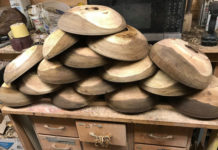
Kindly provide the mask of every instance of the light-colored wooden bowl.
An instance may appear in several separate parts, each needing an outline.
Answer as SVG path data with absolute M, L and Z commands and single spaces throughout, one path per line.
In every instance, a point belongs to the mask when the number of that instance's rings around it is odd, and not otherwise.
M 194 90 L 190 88 L 184 85 L 183 85 L 169 77 L 169 76 L 160 70 L 155 74 L 155 75 L 141 82 L 141 88 L 148 92 L 158 95 L 163 96 L 183 96 L 189 94 Z
M 66 67 L 61 64 L 60 62 L 56 61 L 49 61 L 45 59 L 39 64 L 38 69 L 38 71 L 37 72 L 40 79 L 45 82 L 53 84 L 63 84 L 75 82 L 79 80 L 80 80 L 80 75 L 76 71 Z
M 107 62 L 106 58 L 96 53 L 89 48 L 84 46 L 82 47 L 75 47 L 69 50 L 62 55 L 61 59 L 64 65 L 69 66 L 67 67 L 80 68 L 93 68 L 105 65 Z
M 203 89 L 207 87 L 211 80 L 212 74 L 212 68 L 211 63 L 207 56 L 200 52 L 194 47 L 182 40 L 178 39 L 165 39 L 155 43 L 150 52 L 150 57 L 155 64 L 168 75 L 175 80 L 180 82 L 187 86 L 198 89 Z
M 13 60 L 6 66 L 4 74 L 4 82 L 8 84 L 11 83 L 22 75 L 39 62 L 43 59 L 42 50 L 42 46 L 40 45 L 36 45 L 27 49 L 21 54 Z
M 50 59 L 58 55 L 64 51 L 66 50 L 73 45 L 78 41 L 78 37 L 70 35 L 67 33 L 59 29 L 57 29 L 48 36 L 45 40 L 43 47 L 43 57 L 46 59 Z
M 147 78 L 156 72 L 156 67 L 152 62 L 148 56 L 147 57 L 139 61 L 135 62 L 116 62 L 112 65 L 106 66 L 103 73 L 102 72 L 102 77 L 106 80 L 113 82 L 129 82 L 138 81 Z
M 171 100 L 173 101 L 170 101 L 177 110 L 182 113 L 188 116 L 196 118 L 205 119 L 213 119 L 218 118 L 218 99 L 217 101 L 218 95 L 218 78 L 214 76 L 211 82 L 207 88 L 195 94 L 193 94 L 189 96 L 184 97 L 181 99 L 177 101 Z
M 112 92 L 116 90 L 116 86 L 113 84 L 103 80 L 103 79 L 96 75 L 90 75 L 92 76 L 88 77 L 85 79 L 76 83 L 75 90 L 80 93 L 86 95 L 100 95 Z
M 4 86 L 7 84 L 5 84 L 0 87 L 0 101 L 5 105 L 11 107 L 20 107 L 28 105 L 32 103 L 34 99 L 34 97 L 26 95 L 22 93 L 13 87 L 9 85 L 10 86 Z
M 127 86 L 123 86 L 121 89 L 117 91 L 106 95 L 106 99 L 110 107 L 119 112 L 126 113 L 139 113 L 147 111 L 153 108 L 156 102 L 156 100 L 150 95 L 146 92 L 141 89 L 136 85 L 125 85 Z
M 60 88 L 60 85 L 47 83 L 42 81 L 38 76 L 36 72 L 30 72 L 26 74 L 21 78 L 19 85 L 19 89 L 18 87 L 19 91 L 20 91 L 25 94 L 30 95 L 41 95 L 48 94 L 55 91 L 59 88 Z
M 121 32 L 111 35 L 104 37 L 98 38 L 94 40 L 91 38 L 89 39 L 88 44 L 89 47 L 96 52 L 106 57 L 107 57 L 118 60 L 127 61 L 134 61 L 139 60 L 147 56 L 149 50 L 149 46 L 148 45 L 147 40 L 142 33 L 141 33 L 136 29 L 135 28 L 128 25 L 126 29 L 128 29 Z
M 80 94 L 76 92 L 75 91 L 72 87 L 68 87 L 56 93 L 52 99 L 53 104 L 61 108 L 66 109 L 76 109 L 84 107 L 88 105 L 91 100 L 91 97 L 85 96 Z
M 111 34 L 122 31 L 126 26 L 126 23 L 124 19 L 119 13 L 112 9 L 108 7 L 99 5 L 83 5 L 81 6 L 77 6 L 64 13 L 60 18 L 58 22 L 58 27 L 63 30 L 74 34 L 85 35 L 106 35 Z

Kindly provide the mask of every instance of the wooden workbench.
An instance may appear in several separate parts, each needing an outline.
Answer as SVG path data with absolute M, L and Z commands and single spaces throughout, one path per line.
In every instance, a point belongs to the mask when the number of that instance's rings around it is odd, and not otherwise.
M 191 118 L 183 115 L 178 112 L 172 107 L 166 104 L 167 105 L 161 104 L 163 105 L 157 105 L 154 110 L 147 112 L 139 114 L 133 115 L 128 115 L 119 113 L 105 106 L 93 106 L 77 110 L 71 111 L 64 110 L 57 107 L 49 103 L 40 103 L 38 104 L 34 104 L 30 106 L 21 108 L 10 108 L 6 106 L 5 105 L 2 109 L 2 113 L 7 114 L 17 115 L 40 116 L 50 117 L 67 118 L 77 119 L 92 120 L 106 121 L 117 122 L 131 123 L 144 124 L 165 125 L 168 126 L 177 126 L 184 127 L 199 128 L 218 129 L 218 120 L 208 120 L 204 121 L 196 119 Z
M 182 127 L 189 128 L 199 128 L 214 129 L 218 129 L 218 120 L 200 120 L 188 117 L 181 114 L 177 112 L 174 108 L 167 104 L 162 104 L 158 105 L 152 110 L 148 112 L 143 113 L 134 115 L 130 115 L 118 113 L 106 106 L 95 106 L 87 107 L 82 109 L 70 111 L 61 109 L 53 105 L 48 102 L 39 102 L 41 103 L 33 104 L 30 106 L 19 108 L 10 108 L 6 106 L 3 106 L 2 111 L 3 114 L 8 114 L 13 121 L 16 131 L 17 131 L 22 143 L 26 150 L 34 150 L 34 149 L 29 136 L 27 136 L 26 131 L 23 127 L 22 121 L 19 120 L 19 116 L 37 117 L 68 118 L 66 119 L 80 120 L 96 121 L 107 122 L 118 123 L 131 124 L 157 125 L 166 126 Z

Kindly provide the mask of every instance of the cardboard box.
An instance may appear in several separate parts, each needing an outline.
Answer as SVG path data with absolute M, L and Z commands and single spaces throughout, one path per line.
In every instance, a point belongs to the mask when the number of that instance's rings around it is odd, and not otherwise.
M 0 138 L 0 150 L 24 150 L 24 149 L 21 143 L 18 138 L 5 138 L 7 139 L 2 138 L 1 140 Z

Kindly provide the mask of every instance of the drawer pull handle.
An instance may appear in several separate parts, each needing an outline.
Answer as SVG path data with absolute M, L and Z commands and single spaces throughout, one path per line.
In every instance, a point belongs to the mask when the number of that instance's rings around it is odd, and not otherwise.
M 52 149 L 57 150 L 71 150 L 71 148 L 70 147 L 66 148 L 57 148 L 55 144 L 52 144 L 51 148 L 52 146 Z
M 49 127 L 48 125 L 44 125 L 44 128 L 46 128 L 50 130 L 64 130 L 66 128 L 64 126 L 56 127 L 58 128 Z
M 95 133 L 91 132 L 90 131 L 89 135 L 95 138 L 95 146 L 98 147 L 102 147 L 107 148 L 111 142 L 111 140 L 112 136 L 110 135 L 100 136 L 102 135 L 96 135 Z
M 151 133 L 147 135 L 150 136 L 148 137 L 155 139 L 167 139 L 165 140 L 169 139 L 167 140 L 172 139 L 173 139 L 173 136 L 172 135 L 162 136 L 157 136 Z

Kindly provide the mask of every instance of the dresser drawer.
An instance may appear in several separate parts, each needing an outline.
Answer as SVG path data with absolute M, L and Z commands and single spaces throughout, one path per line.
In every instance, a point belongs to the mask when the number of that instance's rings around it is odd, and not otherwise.
M 192 130 L 191 128 L 173 127 L 163 126 L 145 125 L 135 125 L 134 134 L 134 139 L 135 143 L 140 143 L 151 144 L 168 146 L 185 147 L 187 146 L 189 138 L 192 134 Z
M 36 133 L 41 134 L 53 135 L 58 136 L 76 137 L 78 137 L 77 130 L 76 131 L 75 121 L 70 119 L 55 118 L 41 117 L 35 117 L 31 119 L 33 120 L 34 126 Z
M 82 150 L 80 142 L 78 138 L 61 137 L 57 136 L 40 135 L 38 135 L 39 140 L 42 148 L 42 150 Z
M 103 138 L 105 142 L 103 143 L 107 142 L 111 145 L 125 146 L 127 145 L 126 130 L 126 126 L 123 124 L 118 124 L 106 123 L 96 122 L 80 121 L 76 121 L 76 125 L 79 137 L 81 141 L 86 142 L 96 143 L 96 141 L 100 141 L 100 137 L 105 137 Z
M 83 147 L 83 150 L 128 150 L 128 148 L 127 147 L 117 146 L 111 145 L 106 148 L 96 147 L 94 143 L 88 143 L 84 142 L 82 143 Z
M 188 150 L 185 148 L 180 148 L 170 147 L 162 146 L 148 145 L 139 144 L 135 144 L 135 150 Z

